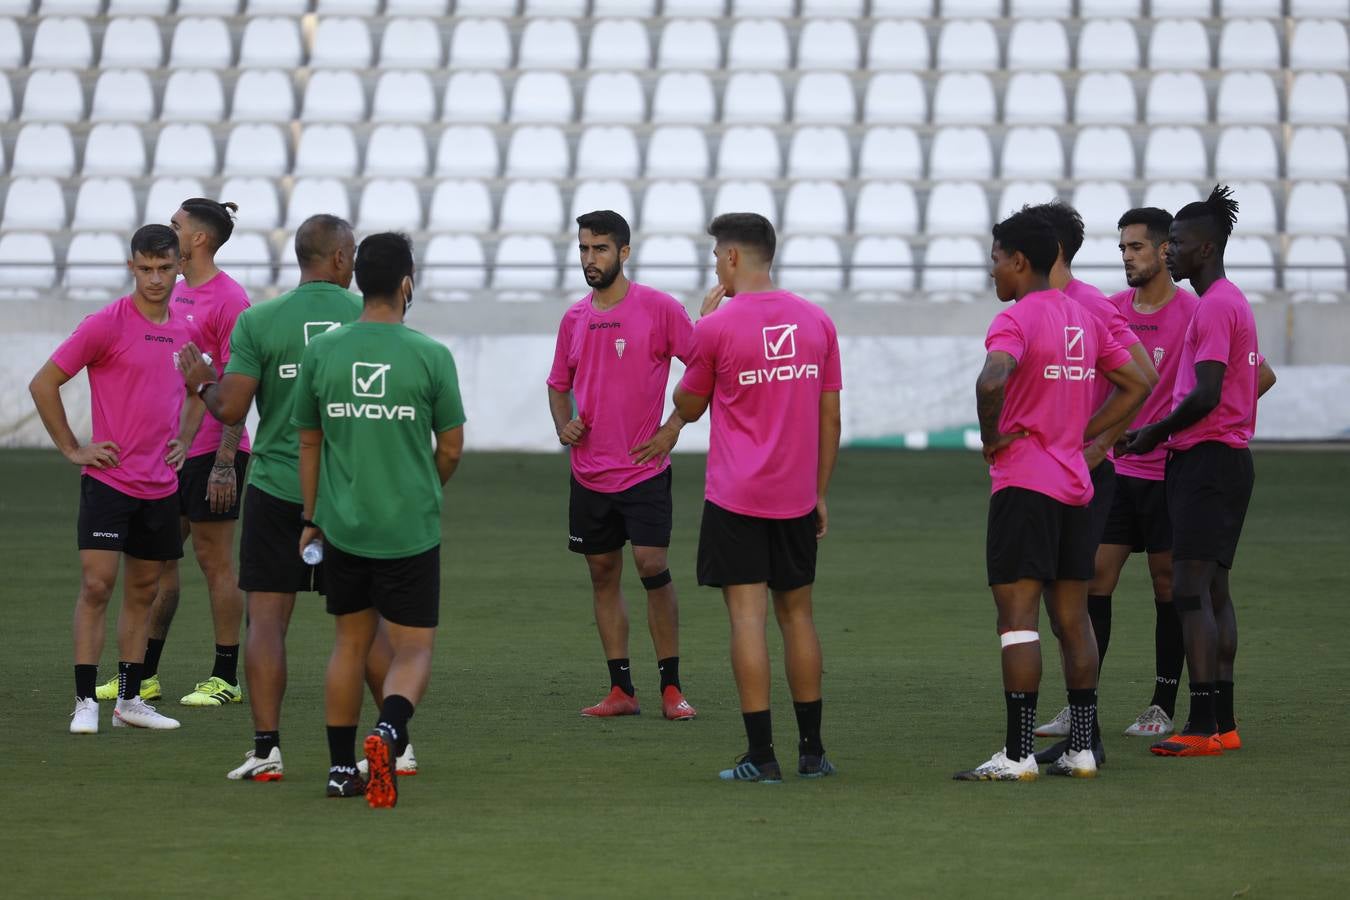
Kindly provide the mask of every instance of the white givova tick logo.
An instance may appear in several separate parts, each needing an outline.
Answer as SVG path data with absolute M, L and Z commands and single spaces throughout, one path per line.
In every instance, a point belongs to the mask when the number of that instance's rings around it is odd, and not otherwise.
M 777 382 L 819 378 L 819 365 L 812 363 L 799 365 L 780 363 L 776 365 L 741 371 L 738 375 L 738 384 L 745 386 Z M 762 330 L 765 360 L 770 361 L 790 360 L 796 356 L 795 333 L 799 326 L 797 323 L 764 326 Z
M 416 420 L 416 408 L 410 405 L 394 403 L 393 405 L 370 402 L 331 402 L 326 405 L 328 418 L 349 418 L 379 420 Z M 387 390 L 387 375 L 393 366 L 384 363 L 354 362 L 352 366 L 352 392 L 355 397 L 366 400 L 379 400 L 385 398 Z
M 304 341 L 306 346 L 317 335 L 331 331 L 339 327 L 341 323 L 329 321 L 314 321 L 304 323 Z
M 352 391 L 354 396 L 364 398 L 384 398 L 386 391 L 386 375 L 391 368 L 391 364 L 360 362 L 354 362 L 352 368 Z
M 1043 371 L 1043 377 L 1048 380 L 1061 380 L 1077 382 L 1093 381 L 1095 377 L 1095 368 L 1084 365 L 1086 353 L 1085 349 L 1084 328 L 1077 326 L 1064 326 L 1065 364 L 1048 364 Z
M 1066 326 L 1064 330 L 1066 359 L 1070 361 L 1080 361 L 1084 359 L 1084 329 L 1077 326 Z
M 767 326 L 763 328 L 764 353 L 767 360 L 789 359 L 796 356 L 795 335 L 798 325 L 794 323 L 779 325 Z

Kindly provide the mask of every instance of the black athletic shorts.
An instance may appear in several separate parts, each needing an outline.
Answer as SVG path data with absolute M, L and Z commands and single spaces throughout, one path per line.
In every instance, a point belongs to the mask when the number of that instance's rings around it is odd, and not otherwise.
M 387 621 L 401 626 L 434 628 L 438 625 L 440 590 L 440 545 L 413 556 L 390 559 L 380 559 L 348 554 L 330 544 L 325 547 L 324 567 L 328 581 L 327 610 L 331 615 L 345 615 L 373 608 Z
M 769 519 L 734 513 L 705 500 L 698 547 L 697 574 L 699 584 L 712 587 L 765 583 L 773 591 L 787 591 L 813 584 L 815 579 L 818 542 L 816 537 L 817 518 L 814 510 L 801 517 L 786 519 Z
M 237 452 L 233 463 L 236 475 L 236 494 L 234 504 L 223 513 L 213 513 L 207 498 L 208 482 L 215 460 L 214 452 L 188 458 L 179 473 L 179 492 L 180 514 L 192 522 L 226 521 L 238 519 L 245 485 L 249 454 L 245 452 Z
M 622 548 L 627 542 L 644 547 L 669 547 L 674 509 L 671 496 L 672 475 L 669 466 L 664 472 L 616 493 L 597 492 L 585 487 L 572 476 L 569 506 L 569 546 L 572 551 L 588 555 L 608 553 Z
M 1101 543 L 1128 546 L 1135 552 L 1155 553 L 1169 551 L 1172 546 L 1172 532 L 1167 503 L 1164 481 L 1117 474 L 1114 498 Z
M 278 498 L 249 484 L 245 489 L 244 510 L 239 553 L 239 589 L 248 592 L 291 593 L 314 591 L 324 594 L 323 563 L 317 566 L 307 565 L 299 556 L 299 543 L 302 530 L 302 505 Z
M 1097 543 L 1091 532 L 1090 506 L 1068 506 L 1040 492 L 1008 486 L 990 497 L 987 533 L 987 572 L 989 585 L 1011 583 L 1028 577 L 1045 582 L 1063 579 L 1088 580 L 1093 576 Z
M 1110 458 L 1105 458 L 1090 474 L 1094 490 L 1093 497 L 1088 506 L 1090 519 L 1089 532 L 1093 539 L 1094 548 L 1100 542 L 1110 516 L 1116 487 L 1116 476 L 1114 464 Z
M 77 529 L 77 545 L 79 549 L 112 550 L 140 559 L 155 561 L 177 560 L 183 556 L 176 495 L 154 500 L 148 500 L 132 497 L 88 475 L 81 478 L 81 493 Z
M 1254 467 L 1250 450 L 1233 448 L 1219 442 L 1204 442 L 1184 451 L 1175 451 L 1169 455 L 1166 471 L 1166 497 L 1171 520 L 1173 537 L 1172 547 L 1174 560 L 1214 561 L 1225 568 L 1232 567 L 1254 484 Z

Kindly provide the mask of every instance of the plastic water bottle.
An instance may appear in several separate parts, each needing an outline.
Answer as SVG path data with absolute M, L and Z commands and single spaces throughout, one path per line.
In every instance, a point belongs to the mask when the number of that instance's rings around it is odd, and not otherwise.
M 322 561 L 324 554 L 324 546 L 321 540 L 315 539 L 306 545 L 302 552 L 302 558 L 305 563 L 309 565 L 317 565 Z

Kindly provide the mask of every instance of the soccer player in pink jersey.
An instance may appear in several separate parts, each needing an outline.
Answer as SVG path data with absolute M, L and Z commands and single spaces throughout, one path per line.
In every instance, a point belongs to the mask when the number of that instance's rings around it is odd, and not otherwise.
M 603 209 L 577 217 L 580 261 L 591 292 L 567 310 L 560 324 L 553 363 L 547 382 L 549 408 L 561 444 L 569 448 L 572 473 L 569 508 L 569 548 L 585 556 L 593 589 L 594 613 L 611 680 L 610 693 L 599 703 L 581 710 L 585 717 L 633 716 L 641 712 L 630 670 L 628 613 L 621 587 L 624 544 L 631 542 L 635 566 L 647 593 L 648 625 L 658 660 L 663 714 L 669 720 L 692 720 L 697 712 L 683 696 L 679 673 L 679 620 L 677 599 L 667 560 L 673 514 L 669 455 L 684 424 L 674 412 L 663 424 L 660 420 L 673 356 L 686 360 L 693 326 L 683 306 L 673 297 L 627 279 L 622 268 L 630 253 L 631 228 L 620 214 Z
M 1044 595 L 1064 657 L 1071 725 L 1067 749 L 1051 764 L 1050 773 L 1092 778 L 1098 770 L 1093 750 L 1096 721 L 1097 652 L 1085 603 L 1096 543 L 1090 531 L 1089 502 L 1094 492 L 1084 446 L 1134 414 L 1149 393 L 1148 379 L 1098 320 L 1063 293 L 1050 287 L 1049 277 L 1059 246 L 1053 227 L 1035 212 L 1024 209 L 993 227 L 992 275 L 1000 302 L 1017 301 L 994 318 L 986 338 L 987 357 L 976 387 L 982 441 L 992 480 L 986 552 L 989 584 L 997 607 L 1007 719 L 1005 746 L 987 761 L 954 777 L 966 781 L 1030 780 L 1039 776 L 1033 731 L 1041 671 L 1038 625 L 1040 598 Z M 1095 382 L 1100 376 L 1116 388 L 1099 408 L 1095 402 Z
M 770 270 L 777 241 L 772 224 L 757 213 L 728 213 L 711 221 L 718 285 L 705 299 L 703 316 L 695 327 L 691 361 L 675 393 L 676 413 L 687 422 L 696 421 L 712 404 L 711 437 L 698 556 L 698 583 L 722 589 L 731 625 L 731 657 L 749 749 L 719 777 L 730 781 L 781 782 L 782 776 L 773 745 L 770 705 L 770 663 L 765 633 L 769 593 L 783 638 L 789 687 L 799 728 L 798 775 L 814 779 L 835 773 L 822 742 L 822 655 L 811 606 L 818 545 L 828 529 L 827 493 L 839 447 L 841 366 L 836 327 L 821 308 L 773 285 Z
M 170 308 L 169 298 L 179 266 L 178 239 L 166 225 L 146 225 L 132 236 L 128 266 L 134 278 L 134 292 L 84 319 L 33 378 L 29 388 L 37 410 L 54 444 L 69 461 L 83 468 L 77 536 L 82 576 L 73 623 L 76 701 L 69 731 L 81 734 L 97 733 L 99 725 L 95 675 L 105 636 L 105 618 L 121 560 L 125 561 L 123 600 L 116 629 L 119 658 L 114 725 L 174 730 L 180 723 L 156 712 L 140 695 L 140 674 L 150 608 L 165 561 L 182 557 L 182 543 L 178 530 L 177 473 L 201 416 L 189 413 L 181 380 L 175 376 L 175 354 L 196 335 L 184 315 Z M 82 369 L 88 370 L 93 422 L 92 441 L 82 446 L 70 428 L 59 388 Z
M 1179 351 L 1170 412 L 1164 418 L 1128 434 L 1125 452 L 1148 456 L 1161 444 L 1168 452 L 1165 483 L 1173 534 L 1173 604 L 1181 619 L 1191 691 L 1189 719 L 1182 731 L 1151 746 L 1152 753 L 1163 756 L 1210 756 L 1241 748 L 1234 715 L 1233 674 L 1237 643 L 1237 624 L 1228 580 L 1255 481 L 1249 442 L 1255 428 L 1258 397 L 1274 384 L 1274 375 L 1259 352 L 1255 320 L 1247 299 L 1225 275 L 1224 250 L 1237 218 L 1238 205 L 1227 186 L 1216 186 L 1208 198 L 1179 209 L 1170 227 L 1166 261 L 1173 280 L 1189 280 L 1200 299 Z

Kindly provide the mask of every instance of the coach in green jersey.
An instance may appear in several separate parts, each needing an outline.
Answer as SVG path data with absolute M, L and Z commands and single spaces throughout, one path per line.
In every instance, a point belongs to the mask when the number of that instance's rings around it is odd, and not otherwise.
M 456 468 L 462 451 L 464 415 L 454 361 L 446 346 L 402 324 L 412 299 L 414 262 L 411 242 L 405 234 L 385 233 L 368 236 L 356 251 L 355 276 L 365 304 L 358 321 L 312 339 L 303 356 L 292 421 L 299 430 L 300 470 L 306 527 L 294 552 L 300 554 L 316 539 L 324 540 L 328 611 L 336 617 L 336 639 L 327 674 L 326 709 L 330 755 L 329 792 L 349 797 L 363 791 L 371 807 L 389 807 L 397 802 L 396 758 L 405 750 L 407 724 L 427 687 L 439 607 L 442 488 Z M 394 648 L 378 722 L 363 744 L 369 784 L 360 781 L 354 751 L 364 664 L 382 619 Z

